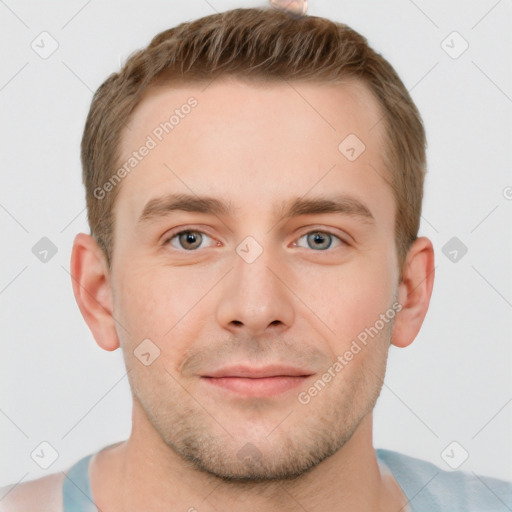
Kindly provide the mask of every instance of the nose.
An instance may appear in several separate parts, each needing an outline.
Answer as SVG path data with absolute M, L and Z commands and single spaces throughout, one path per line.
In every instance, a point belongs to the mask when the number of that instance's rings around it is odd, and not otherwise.
M 287 278 L 284 265 L 279 262 L 276 255 L 265 249 L 254 261 L 250 262 L 236 253 L 233 258 L 234 268 L 227 275 L 220 290 L 221 295 L 216 310 L 217 320 L 222 327 L 235 334 L 243 334 L 255 336 L 268 333 L 279 334 L 290 327 L 294 322 L 293 294 L 287 286 Z

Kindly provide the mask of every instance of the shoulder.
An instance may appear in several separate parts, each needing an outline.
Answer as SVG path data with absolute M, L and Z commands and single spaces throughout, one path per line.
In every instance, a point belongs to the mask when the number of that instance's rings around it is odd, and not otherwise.
M 510 510 L 512 503 L 512 483 L 502 480 L 465 471 L 447 471 L 429 462 L 394 451 L 383 449 L 377 449 L 376 453 L 379 460 L 383 462 L 391 471 L 409 500 L 414 510 L 420 512 L 426 510 L 430 512 L 450 510 L 452 512 L 480 512 L 484 510 L 488 512 L 497 512 Z
M 64 473 L 54 473 L 35 480 L 4 486 L 0 488 L 0 512 L 35 512 L 39 510 L 47 512 L 62 512 L 63 508 L 62 489 L 65 478 Z

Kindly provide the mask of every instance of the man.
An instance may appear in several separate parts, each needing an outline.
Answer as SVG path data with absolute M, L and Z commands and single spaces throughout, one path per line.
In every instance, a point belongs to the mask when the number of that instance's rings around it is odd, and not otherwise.
M 107 351 L 122 349 L 133 397 L 132 431 L 129 439 L 81 459 L 66 472 L 16 486 L 1 503 L 1 510 L 128 511 L 306 510 L 395 511 L 497 511 L 512 506 L 511 484 L 496 479 L 443 471 L 430 463 L 372 445 L 372 412 L 382 387 L 389 346 L 406 347 L 415 339 L 428 309 L 434 281 L 434 255 L 431 241 L 418 235 L 425 168 L 425 136 L 419 113 L 394 69 L 349 27 L 320 18 L 292 15 L 270 9 L 238 9 L 196 20 L 161 33 L 104 82 L 94 96 L 82 140 L 82 162 L 91 235 L 76 235 L 71 262 L 74 296 L 98 344 Z

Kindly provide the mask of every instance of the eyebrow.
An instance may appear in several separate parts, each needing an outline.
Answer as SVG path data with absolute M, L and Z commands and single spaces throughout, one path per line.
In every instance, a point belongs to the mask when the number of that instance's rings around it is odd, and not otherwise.
M 214 197 L 183 194 L 167 194 L 169 195 L 153 198 L 147 202 L 136 224 L 145 223 L 155 219 L 168 216 L 171 212 L 180 211 L 209 214 L 220 216 L 236 216 L 236 211 L 231 202 L 225 202 Z M 375 219 L 369 208 L 357 198 L 347 195 L 338 195 L 333 197 L 326 197 L 322 196 L 308 199 L 301 197 L 296 197 L 279 206 L 274 212 L 275 216 L 285 219 L 303 215 L 336 213 L 356 217 L 368 223 L 374 223 Z

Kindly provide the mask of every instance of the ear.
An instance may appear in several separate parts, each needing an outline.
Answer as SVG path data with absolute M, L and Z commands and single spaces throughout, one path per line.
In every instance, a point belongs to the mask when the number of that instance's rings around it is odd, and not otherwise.
M 82 315 L 99 346 L 108 351 L 112 351 L 120 347 L 115 325 L 115 321 L 112 314 L 113 308 L 112 292 L 108 267 L 105 256 L 101 248 L 93 237 L 84 233 L 78 233 L 74 239 L 70 264 L 73 292 Z
M 398 288 L 398 301 L 403 307 L 396 316 L 391 337 L 391 343 L 398 347 L 405 347 L 411 344 L 418 334 L 427 312 L 432 292 L 435 273 L 433 244 L 426 236 L 415 239 L 408 252 L 404 264 L 402 278 Z

